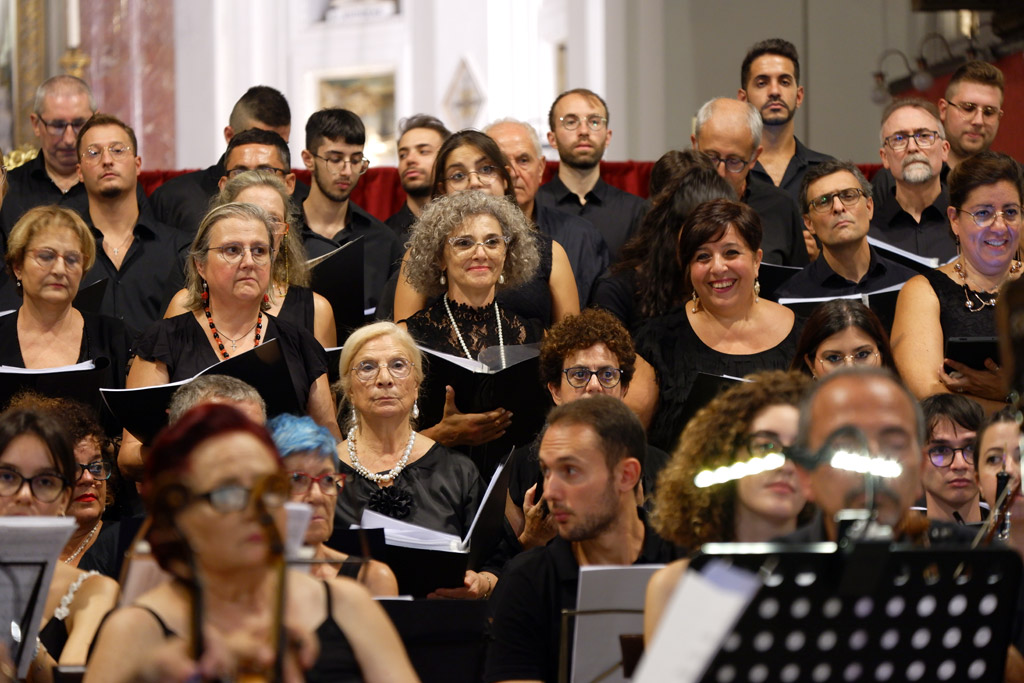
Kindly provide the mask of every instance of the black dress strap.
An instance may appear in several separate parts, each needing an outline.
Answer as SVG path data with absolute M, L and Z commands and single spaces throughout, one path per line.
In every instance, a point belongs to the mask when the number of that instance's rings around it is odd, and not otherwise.
M 147 612 L 156 620 L 162 631 L 165 638 L 175 637 L 179 636 L 176 632 L 169 628 L 157 612 L 150 608 L 143 605 L 134 605 L 134 606 Z

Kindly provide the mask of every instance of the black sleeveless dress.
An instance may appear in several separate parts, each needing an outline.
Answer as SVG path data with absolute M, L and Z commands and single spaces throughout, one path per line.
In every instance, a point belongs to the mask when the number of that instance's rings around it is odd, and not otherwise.
M 995 307 L 991 306 L 973 312 L 965 306 L 966 297 L 963 286 L 939 270 L 931 270 L 923 273 L 938 298 L 940 305 L 940 323 L 944 343 L 951 337 L 997 337 Z M 977 306 L 977 299 L 972 289 L 971 299 Z M 987 300 L 992 296 L 983 292 L 981 296 Z

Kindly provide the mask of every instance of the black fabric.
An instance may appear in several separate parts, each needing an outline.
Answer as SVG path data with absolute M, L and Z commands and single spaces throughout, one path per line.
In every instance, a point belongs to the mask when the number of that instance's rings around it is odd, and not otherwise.
M 741 200 L 756 211 L 761 219 L 763 233 L 761 246 L 764 262 L 789 266 L 803 266 L 810 263 L 803 237 L 803 221 L 795 201 L 787 192 L 776 187 L 769 182 L 748 176 L 746 189 Z
M 949 193 L 947 185 L 943 183 L 939 194 L 935 201 L 922 212 L 920 222 L 916 221 L 910 214 L 903 210 L 896 198 L 896 189 L 894 184 L 889 190 L 876 190 L 874 194 L 874 211 L 869 235 L 896 247 L 921 256 L 939 258 L 944 264 L 957 255 L 956 245 L 950 227 L 946 211 L 949 205 Z
M 965 305 L 966 298 L 963 286 L 938 269 L 923 273 L 937 297 L 940 305 L 940 323 L 944 342 L 951 337 L 997 337 L 995 307 L 989 306 L 974 312 L 967 309 Z M 982 296 L 987 300 L 993 296 L 984 292 Z M 977 304 L 977 300 L 972 293 L 971 299 Z
M 628 270 L 603 276 L 596 282 L 589 302 L 590 306 L 606 310 L 620 320 L 627 330 L 635 330 L 643 320 L 637 300 L 637 274 L 635 270 Z
M 385 221 L 385 224 L 392 229 L 403 246 L 409 239 L 411 229 L 417 219 L 406 202 L 402 204 L 402 207 Z
M 308 331 L 312 334 L 315 332 L 315 312 L 313 292 L 310 288 L 290 284 L 277 318 Z
M 569 260 L 577 286 L 580 306 L 585 308 L 595 282 L 609 266 L 610 258 L 607 246 L 600 232 L 588 221 L 568 213 L 535 203 L 535 222 L 540 233 L 559 243 L 565 251 Z
M 309 683 L 361 683 L 363 679 L 362 672 L 351 646 L 344 632 L 334 619 L 332 598 L 329 585 L 325 580 L 324 584 L 327 616 L 315 632 L 319 646 L 319 654 L 312 668 L 305 672 L 305 680 Z
M 871 256 L 867 272 L 859 282 L 853 282 L 837 274 L 828 264 L 824 254 L 795 274 L 776 291 L 776 297 L 835 297 L 853 294 L 871 293 L 882 289 L 901 284 L 917 274 L 915 271 L 879 255 L 874 248 L 869 247 Z
M 604 239 L 612 262 L 618 259 L 622 246 L 640 225 L 647 210 L 647 203 L 641 198 L 610 185 L 599 178 L 593 189 L 585 195 L 585 204 L 580 202 L 579 197 L 568 189 L 556 174 L 549 182 L 541 186 L 535 198 L 535 202 L 542 206 L 560 210 L 585 219 L 591 223 Z
M 681 423 L 685 403 L 697 374 L 701 372 L 718 375 L 742 377 L 753 372 L 788 368 L 795 353 L 802 323 L 798 318 L 786 337 L 776 346 L 756 354 L 724 354 L 706 345 L 694 331 L 687 317 L 685 306 L 680 306 L 665 315 L 647 320 L 634 335 L 638 353 L 652 365 L 657 375 L 659 390 L 658 407 L 648 431 L 649 442 L 668 452 L 672 452 L 685 425 Z
M 404 521 L 431 529 L 464 537 L 481 502 L 484 486 L 475 466 L 466 456 L 435 443 L 422 457 L 406 466 L 391 486 L 406 492 L 412 497 L 411 511 Z M 380 489 L 377 483 L 367 480 L 342 460 L 339 470 L 346 475 L 346 484 L 338 498 L 334 523 L 339 528 L 348 528 L 351 524 L 360 522 L 362 513 L 372 495 Z
M 941 545 L 945 546 L 956 545 L 971 546 L 977 531 L 977 525 L 964 525 L 928 519 L 928 540 L 931 545 Z M 830 541 L 825 528 L 822 512 L 819 508 L 808 523 L 787 534 L 772 540 L 777 543 L 817 543 Z M 897 543 L 902 539 L 896 539 Z
M 39 630 L 38 635 L 39 641 L 55 661 L 58 661 L 67 642 L 69 635 L 66 624 L 63 619 L 59 619 L 54 616 L 50 618 L 44 626 Z
M 341 564 L 337 575 L 347 577 L 353 579 L 357 579 L 360 572 L 363 566 L 364 562 L 363 558 L 349 556 Z
M 532 549 L 520 554 L 509 563 L 491 598 L 494 616 L 491 631 L 492 640 L 487 655 L 484 679 L 487 683 L 510 680 L 557 681 L 562 609 L 575 609 L 579 579 L 579 568 L 570 542 L 557 538 L 545 547 Z M 638 514 L 644 525 L 644 540 L 639 556 L 633 564 L 666 563 L 684 556 L 681 550 L 659 537 L 648 524 L 646 513 L 638 507 Z M 573 620 L 570 620 L 569 644 L 573 642 Z
M 495 297 L 501 307 L 509 310 L 546 330 L 552 323 L 552 303 L 550 281 L 553 260 L 552 251 L 552 238 L 538 232 L 537 236 L 537 245 L 540 256 L 540 263 L 534 276 L 531 280 L 516 288 L 499 288 Z
M 122 322 L 106 316 L 82 311 L 83 323 L 83 332 L 79 355 L 76 363 L 107 357 L 111 364 L 104 372 L 105 377 L 102 386 L 106 388 L 124 388 L 128 361 L 131 357 L 131 340 Z M 0 318 L 0 365 L 25 368 L 17 332 L 17 322 L 20 310 Z
M 139 516 L 125 518 L 119 521 L 104 520 L 95 541 L 82 555 L 78 567 L 85 571 L 95 570 L 120 582 L 122 567 L 127 553 L 131 550 L 135 537 L 145 520 L 145 516 Z
M 73 209 L 83 216 L 87 213 L 88 200 L 84 184 L 79 182 L 74 185 L 65 193 L 53 182 L 46 170 L 44 157 L 41 150 L 37 157 L 10 171 L 7 176 L 8 191 L 0 211 L 0 227 L 3 233 L 5 252 L 6 240 L 17 221 L 26 211 L 37 206 L 50 205 L 61 205 Z
M 190 311 L 180 315 L 157 321 L 146 330 L 136 343 L 136 356 L 144 360 L 165 363 L 169 376 L 169 383 L 191 378 L 203 370 L 214 365 L 222 360 L 209 343 L 205 329 Z M 262 341 L 278 339 L 292 378 L 293 387 L 301 406 L 307 406 L 311 387 L 316 380 L 327 372 L 327 360 L 326 353 L 310 332 L 264 314 Z
M 832 159 L 834 157 L 817 152 L 806 147 L 799 139 L 794 137 L 796 148 L 794 154 L 791 158 L 784 173 L 781 183 L 777 186 L 788 193 L 799 206 L 800 189 L 803 179 L 810 167 Z M 751 170 L 749 175 L 754 177 L 763 182 L 775 184 L 759 160 Z
M 895 189 L 895 180 L 891 172 L 887 169 L 883 167 L 878 169 L 871 179 L 874 197 L 887 196 Z M 940 180 L 942 184 L 946 184 L 951 169 L 947 163 L 943 162 L 940 173 Z
M 445 302 L 443 296 L 404 321 L 409 332 L 418 343 L 431 349 L 461 357 L 465 354 L 445 308 Z M 449 300 L 448 303 L 471 355 L 476 360 L 483 349 L 500 345 L 493 304 L 478 308 Z M 540 342 L 540 330 L 537 325 L 520 317 L 508 307 L 499 304 L 503 342 L 507 346 Z

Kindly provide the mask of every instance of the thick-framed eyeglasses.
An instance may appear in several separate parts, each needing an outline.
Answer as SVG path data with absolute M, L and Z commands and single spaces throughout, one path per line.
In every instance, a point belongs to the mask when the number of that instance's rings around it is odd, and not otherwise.
M 593 131 L 598 131 L 604 128 L 607 123 L 607 118 L 595 115 L 589 116 L 583 119 L 576 115 L 571 114 L 559 118 L 559 121 L 564 129 L 571 131 L 576 130 L 580 125 L 581 121 L 585 121 L 588 128 Z
M 609 366 L 603 367 L 593 370 L 585 366 L 575 366 L 562 370 L 569 385 L 575 388 L 585 388 L 589 383 L 592 377 L 596 376 L 600 385 L 606 389 L 611 389 L 618 385 L 621 379 L 622 372 L 620 368 Z
M 981 228 L 987 228 L 993 225 L 997 217 L 1001 216 L 1005 225 L 1015 226 L 1019 224 L 1021 220 L 1021 207 L 1018 205 L 1005 206 L 1003 211 L 994 211 L 990 209 L 980 209 L 974 213 L 961 208 L 956 208 L 957 211 L 971 216 L 977 226 Z
M 62 254 L 50 248 L 35 248 L 30 249 L 26 252 L 37 264 L 43 268 L 52 268 L 58 258 L 64 261 L 66 269 L 73 270 L 83 267 L 84 256 L 79 252 L 74 251 L 68 252 Z
M 716 168 L 720 165 L 724 163 L 727 171 L 735 174 L 743 172 L 747 165 L 753 161 L 753 158 L 746 160 L 739 158 L 732 157 L 728 158 L 723 158 L 711 153 L 706 153 L 705 156 Z
M 48 133 L 54 136 L 62 136 L 68 127 L 71 126 L 73 132 L 76 137 L 84 126 L 88 119 L 84 118 L 75 119 L 71 121 L 58 120 L 46 121 L 38 112 L 36 115 L 39 121 L 43 123 Z
M 828 353 L 816 359 L 821 366 L 825 369 L 832 370 L 837 369 L 846 365 L 865 366 L 872 366 L 876 365 L 879 358 L 879 351 L 872 349 L 861 349 L 850 354 Z
M 76 481 L 80 481 L 83 477 L 85 472 L 89 472 L 93 479 L 100 481 L 108 480 L 111 477 L 113 469 L 112 463 L 101 460 L 85 464 L 76 463 L 76 466 L 81 470 L 78 474 Z
M 1003 110 L 999 108 L 989 105 L 983 106 L 970 102 L 963 102 L 959 103 L 948 100 L 948 104 L 953 106 L 958 112 L 962 119 L 967 120 L 973 119 L 976 112 L 980 110 L 984 119 L 999 118 L 1003 115 Z
M 889 146 L 893 151 L 901 151 L 907 148 L 910 140 L 914 139 L 919 148 L 927 148 L 932 146 L 940 137 L 938 131 L 930 130 L 919 130 L 912 133 L 897 133 L 889 136 L 884 139 L 885 144 Z
M 234 168 L 227 171 L 227 178 L 232 179 L 243 173 L 253 171 L 261 171 L 274 174 L 280 177 L 284 177 L 287 173 L 284 169 L 274 167 L 265 165 L 266 166 L 260 166 L 254 169 L 243 167 Z
M 251 488 L 236 484 L 228 484 L 218 487 L 206 492 L 194 495 L 195 500 L 203 500 L 220 513 L 239 512 L 248 508 L 250 504 L 258 498 L 262 505 L 269 509 L 279 508 L 288 500 L 289 484 L 285 477 L 273 475 L 262 480 Z
M 468 237 L 463 236 L 449 238 L 447 241 L 456 254 L 464 254 L 476 249 L 479 245 L 489 252 L 499 252 L 504 250 L 510 239 L 508 236 L 501 235 L 488 237 L 484 241 L 478 242 Z
M 337 496 L 344 485 L 346 474 L 329 472 L 316 476 L 300 471 L 290 471 L 288 475 L 291 496 L 302 496 L 309 493 L 315 482 L 323 494 Z
M 770 431 L 760 431 L 746 435 L 744 444 L 748 453 L 751 457 L 764 457 L 770 454 L 775 453 L 780 454 L 786 457 L 790 457 L 790 447 L 782 444 L 781 439 L 778 434 Z
M 33 496 L 41 502 L 46 503 L 54 502 L 69 485 L 60 475 L 53 473 L 43 473 L 30 478 L 25 477 L 15 470 L 6 468 L 0 468 L 0 496 L 9 497 L 16 495 L 27 482 Z
M 269 245 L 265 244 L 258 244 L 247 246 L 237 243 L 231 243 L 223 245 L 207 248 L 211 251 L 218 251 L 222 259 L 227 263 L 231 265 L 237 265 L 243 258 L 245 253 L 248 251 L 256 265 L 265 265 L 270 261 L 273 251 Z
M 386 368 L 393 379 L 403 379 L 409 377 L 412 371 L 414 364 L 409 360 L 402 358 L 396 358 L 385 364 L 379 364 L 373 361 L 361 361 L 351 368 L 352 371 L 361 382 L 370 382 L 376 379 L 381 369 Z
M 445 179 L 454 190 L 461 190 L 468 186 L 471 175 L 476 175 L 479 182 L 484 185 L 490 185 L 497 177 L 499 173 L 499 168 L 495 165 L 485 165 L 476 170 L 462 171 L 455 171 Z
M 822 195 L 811 200 L 808 205 L 810 210 L 823 214 L 831 212 L 834 205 L 834 199 L 838 197 L 843 205 L 848 208 L 855 206 L 862 196 L 867 196 L 865 192 L 858 188 L 848 188 L 838 191 Z
M 132 155 L 132 151 L 131 147 L 123 143 L 117 142 L 104 147 L 100 145 L 90 145 L 83 150 L 81 160 L 88 164 L 95 164 L 99 163 L 103 155 L 104 149 L 108 152 L 113 160 L 120 161 L 127 159 Z
M 934 444 L 927 447 L 927 454 L 932 464 L 937 467 L 947 467 L 951 466 L 957 453 L 960 453 L 967 465 L 973 465 L 975 452 L 972 443 L 959 448 L 955 448 L 948 445 Z
M 361 155 L 354 155 L 349 158 L 339 155 L 322 156 L 312 153 L 313 157 L 324 161 L 329 167 L 343 168 L 346 164 L 355 172 L 361 175 L 366 172 L 371 162 Z

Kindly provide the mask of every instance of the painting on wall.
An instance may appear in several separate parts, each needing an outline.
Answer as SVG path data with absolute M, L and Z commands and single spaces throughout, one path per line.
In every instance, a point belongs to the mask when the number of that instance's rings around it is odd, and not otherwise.
M 317 108 L 340 107 L 349 110 L 360 116 L 366 129 L 366 142 L 363 154 L 376 166 L 397 165 L 395 120 L 395 72 L 377 73 L 325 75 L 320 78 L 317 99 Z

